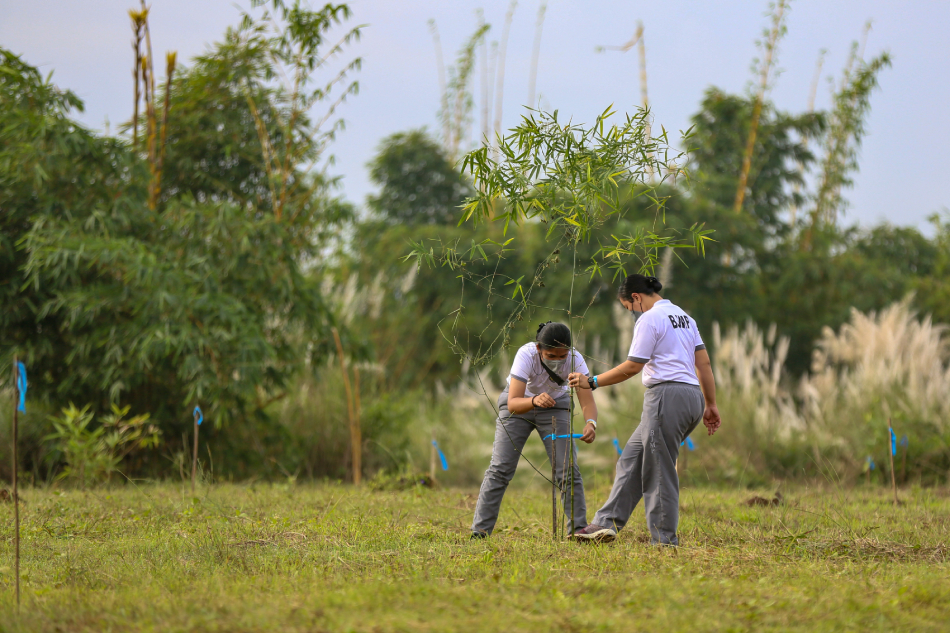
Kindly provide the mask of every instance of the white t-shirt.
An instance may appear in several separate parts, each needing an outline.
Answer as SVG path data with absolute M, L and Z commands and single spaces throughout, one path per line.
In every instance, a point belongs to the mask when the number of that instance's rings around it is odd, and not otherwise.
M 659 300 L 653 307 L 638 318 L 636 322 L 628 360 L 645 364 L 642 373 L 643 385 L 650 386 L 671 381 L 699 385 L 695 370 L 695 352 L 705 348 L 694 320 L 679 308 L 668 300 Z
M 555 398 L 565 395 L 570 391 L 567 382 L 568 375 L 572 372 L 579 372 L 588 376 L 589 370 L 581 354 L 572 348 L 561 370 L 554 372 L 564 380 L 563 385 L 558 386 L 541 365 L 540 355 L 536 343 L 531 342 L 524 345 L 519 349 L 515 357 L 508 380 L 509 385 L 512 377 L 526 383 L 525 398 L 546 393 Z

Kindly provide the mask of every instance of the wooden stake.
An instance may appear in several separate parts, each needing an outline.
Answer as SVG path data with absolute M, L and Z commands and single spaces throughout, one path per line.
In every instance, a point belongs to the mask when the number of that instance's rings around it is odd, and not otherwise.
M 434 484 L 436 478 L 436 466 L 437 452 L 435 444 L 435 439 L 433 436 L 432 442 L 430 446 L 430 478 Z
M 894 465 L 894 451 L 892 449 L 896 441 L 891 423 L 891 419 L 888 417 L 888 449 L 888 453 L 890 461 L 893 497 L 894 497 L 894 505 L 898 506 L 898 499 L 896 485 L 896 477 Z
M 199 431 L 198 416 L 197 412 L 194 412 L 193 448 L 193 460 L 191 476 L 191 490 L 193 495 L 195 494 L 196 482 L 197 461 L 197 457 L 199 442 Z
M 12 499 L 14 506 L 14 515 L 15 523 L 14 527 L 15 573 L 15 589 L 17 609 L 19 613 L 20 603 L 20 531 L 18 483 L 18 412 L 20 395 L 19 384 L 19 368 L 18 357 L 14 355 L 14 370 L 15 398 L 12 431 Z
M 688 456 L 688 447 L 684 445 L 685 446 L 680 447 L 676 464 L 676 472 L 681 484 L 686 475 Z
M 617 470 L 619 465 L 619 459 L 621 455 L 620 453 L 616 451 L 616 445 L 615 448 L 615 465 L 614 469 L 613 480 L 616 481 L 617 474 Z M 619 440 L 617 440 L 618 442 L 617 446 L 619 446 Z
M 572 394 L 571 407 L 571 420 L 568 431 L 568 445 L 569 457 L 564 479 L 570 487 L 571 514 L 569 519 L 570 523 L 570 538 L 573 538 L 575 530 L 574 518 L 575 514 L 574 485 L 573 487 L 573 474 L 575 454 L 575 447 L 573 433 L 573 394 Z
M 361 420 L 361 383 L 359 367 L 354 365 L 352 369 L 354 381 L 354 393 L 353 393 L 355 421 L 352 433 L 355 443 L 358 448 L 358 454 L 357 458 L 360 474 L 359 479 L 361 482 L 362 443 Z
M 551 479 L 552 483 L 552 536 L 555 543 L 558 539 L 557 514 L 557 495 L 556 472 L 556 462 L 557 458 L 556 449 L 556 417 L 552 415 L 552 448 L 551 459 L 552 475 Z
M 902 478 L 902 484 L 906 484 L 906 468 L 907 452 L 908 448 L 907 444 L 902 444 L 902 475 L 901 480 Z
M 360 485 L 361 481 L 361 431 L 348 373 L 346 367 L 342 343 L 337 328 L 331 328 L 334 337 L 340 361 L 342 376 L 346 395 L 350 430 L 352 471 L 352 480 L 355 485 Z

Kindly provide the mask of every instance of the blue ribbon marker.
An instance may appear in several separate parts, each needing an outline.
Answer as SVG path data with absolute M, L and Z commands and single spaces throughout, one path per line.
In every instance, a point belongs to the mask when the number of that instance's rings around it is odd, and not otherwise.
M 621 447 L 617 438 L 613 438 L 613 443 L 617 451 L 618 455 L 622 455 L 622 451 Z
M 695 445 L 691 438 L 687 437 L 684 441 L 685 442 L 681 442 L 681 447 L 685 444 L 691 452 L 695 450 Z
M 908 437 L 907 435 L 903 435 L 900 441 L 900 445 L 903 447 L 907 447 L 909 443 Z
M 203 421 L 203 414 L 200 408 L 200 406 L 196 406 L 193 412 L 193 416 L 197 418 L 196 424 L 200 426 Z
M 19 396 L 19 402 L 17 408 L 18 411 L 26 413 L 25 403 L 25 399 L 28 387 L 26 369 L 24 362 L 17 361 L 17 368 L 16 385 Z
M 544 440 L 555 439 L 581 438 L 584 436 L 582 434 L 574 433 L 576 434 L 556 435 L 552 434 L 547 436 L 543 438 Z
M 441 462 L 442 470 L 447 472 L 448 468 L 447 460 L 444 454 L 439 447 L 436 440 L 432 439 L 432 444 L 436 449 L 438 453 Z
M 875 470 L 876 466 L 875 463 L 870 455 L 867 457 L 867 461 L 869 466 L 869 470 Z
M 891 443 L 892 455 L 896 456 L 896 452 L 897 440 L 896 435 L 893 430 L 893 429 L 889 427 L 890 437 Z

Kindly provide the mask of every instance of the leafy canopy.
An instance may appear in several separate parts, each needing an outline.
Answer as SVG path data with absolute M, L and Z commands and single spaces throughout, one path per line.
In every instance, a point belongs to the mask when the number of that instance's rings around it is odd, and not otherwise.
M 59 90 L 16 56 L 2 50 L 0 80 L 0 196 L 3 247 L 0 289 L 17 308 L 1 317 L 2 334 L 31 366 L 32 392 L 49 400 L 89 402 L 98 410 L 120 400 L 138 411 L 150 411 L 159 425 L 187 425 L 189 407 L 200 402 L 213 423 L 259 416 L 268 402 L 283 396 L 288 381 L 311 357 L 322 352 L 332 316 L 311 269 L 320 266 L 322 252 L 352 211 L 332 196 L 330 180 L 313 169 L 339 125 L 324 126 L 338 104 L 357 87 L 345 79 L 359 61 L 347 63 L 319 86 L 315 82 L 359 31 L 351 29 L 340 42 L 326 42 L 327 31 L 350 16 L 346 5 L 329 5 L 318 11 L 276 0 L 257 18 L 245 14 L 242 25 L 186 70 L 170 88 L 164 187 L 157 209 L 150 211 L 147 193 L 155 178 L 155 165 L 121 139 L 98 137 L 71 120 L 71 110 L 82 106 L 72 94 Z M 310 120 L 315 105 L 329 103 L 321 119 Z

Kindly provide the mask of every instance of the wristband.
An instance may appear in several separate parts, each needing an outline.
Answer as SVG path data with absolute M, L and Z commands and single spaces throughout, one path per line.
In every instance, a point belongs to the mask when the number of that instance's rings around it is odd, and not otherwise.
M 532 396 L 531 401 L 532 408 L 537 408 L 537 406 L 534 401 L 534 399 L 538 396 Z
M 593 382 L 595 387 L 599 387 L 598 382 L 598 377 L 596 374 L 593 378 Z
M 596 431 L 597 427 L 597 421 L 593 419 L 587 419 L 586 422 L 592 425 Z

